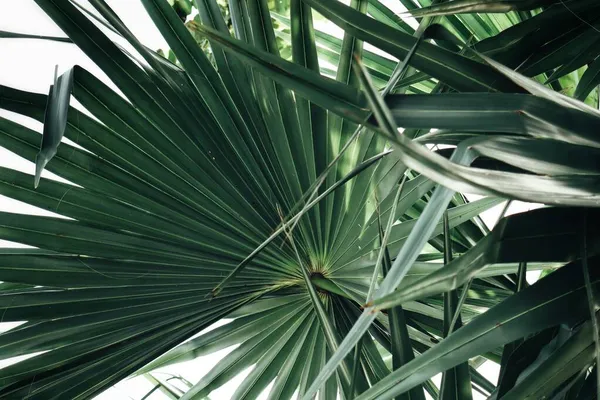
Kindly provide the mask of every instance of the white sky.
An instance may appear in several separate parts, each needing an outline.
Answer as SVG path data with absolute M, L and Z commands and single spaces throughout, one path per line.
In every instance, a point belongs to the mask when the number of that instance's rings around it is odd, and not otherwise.
M 0 39 L 0 84 L 34 92 L 46 93 L 53 80 L 55 65 L 59 64 L 59 73 L 76 64 L 81 65 L 114 88 L 112 84 L 102 72 L 73 44 L 34 40 Z M 33 0 L 0 0 L 0 30 L 33 34 L 57 36 L 65 36 L 50 18 L 46 16 Z M 151 22 L 139 0 L 106 0 L 136 36 L 147 46 L 154 49 L 164 49 L 168 46 Z M 163 370 L 168 374 L 180 375 L 195 384 L 219 360 L 234 348 L 234 347 Z M 122 382 L 96 398 L 104 400 L 116 400 L 141 399 L 154 385 L 142 377 Z M 0 195 L 0 211 L 45 215 L 52 215 L 52 213 L 5 197 Z M 32 174 L 34 170 L 33 164 L 5 150 L 0 147 L 0 165 Z M 210 398 L 218 400 L 230 398 L 233 392 L 250 370 L 247 370 L 212 394 Z M 0 109 L 0 116 L 12 119 L 40 132 L 42 124 Z M 488 362 L 480 368 L 480 372 L 494 383 L 497 378 L 498 369 L 495 364 Z M 494 225 L 504 205 L 502 204 L 482 215 L 489 227 Z M 537 206 L 516 202 L 509 209 L 508 214 L 523 211 Z M 17 324 L 11 323 L 0 323 L 0 331 L 8 330 Z M 154 400 L 167 398 L 157 390 L 149 399 Z M 0 247 L 10 246 L 14 247 L 16 244 L 0 240 Z M 2 360 L 0 364 L 0 368 L 9 364 L 18 360 Z M 45 171 L 42 176 L 57 179 L 55 175 Z M 528 280 L 535 280 L 539 273 L 528 274 Z M 155 374 L 157 379 L 166 379 L 169 375 Z M 320 24 L 333 32 L 338 28 Z M 399 2 L 389 2 L 394 10 Z M 80 0 L 79 4 L 86 5 L 87 0 Z M 484 397 L 475 393 L 476 400 Z M 266 398 L 267 391 L 260 398 Z

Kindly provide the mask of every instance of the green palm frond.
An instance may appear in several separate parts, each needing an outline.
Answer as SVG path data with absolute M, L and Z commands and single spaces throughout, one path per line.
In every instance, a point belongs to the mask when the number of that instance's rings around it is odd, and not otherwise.
M 152 393 L 180 399 L 203 399 L 251 367 L 232 398 L 255 399 L 269 387 L 268 398 L 371 399 L 471 399 L 475 390 L 494 399 L 584 399 L 596 394 L 598 256 L 600 237 L 596 222 L 600 200 L 598 74 L 600 4 L 595 1 L 400 1 L 407 13 L 399 14 L 388 1 L 352 0 L 349 6 L 336 0 L 230 0 L 226 6 L 215 0 L 141 0 L 169 47 L 158 53 L 145 47 L 104 0 L 90 0 L 94 14 L 72 0 L 35 0 L 70 39 L 0 32 L 1 39 L 63 40 L 80 48 L 109 78 L 119 91 L 78 65 L 56 79 L 47 96 L 0 85 L 0 108 L 43 122 L 43 134 L 0 116 L 0 146 L 33 163 L 31 174 L 0 167 L 0 194 L 55 213 L 53 217 L 0 212 L 0 238 L 31 247 L 0 249 L 0 305 L 3 322 L 27 321 L 0 335 L 1 359 L 35 355 L 0 369 L 0 399 L 90 399 L 127 377 L 144 376 L 153 384 Z M 155 371 L 236 346 L 197 382 L 185 383 L 186 392 L 154 376 Z M 479 216 L 509 199 L 548 204 L 548 208 L 505 217 L 489 229 Z M 477 370 L 485 360 L 501 365 L 498 385 L 490 382 Z M 313 24 L 324 18 L 345 30 L 341 38 Z M 525 281 L 526 271 L 543 271 L 540 280 L 531 286 Z M 40 177 L 44 168 L 68 182 Z M 223 319 L 232 320 L 212 330 L 202 330 Z M 441 388 L 431 379 L 442 373 Z M 483 196 L 467 202 L 465 193 Z

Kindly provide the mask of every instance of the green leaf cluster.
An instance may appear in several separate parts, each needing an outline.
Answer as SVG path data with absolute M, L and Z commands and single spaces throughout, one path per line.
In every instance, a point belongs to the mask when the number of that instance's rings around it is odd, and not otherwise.
M 31 174 L 0 167 L 0 194 L 54 213 L 53 217 L 0 212 L 0 239 L 30 246 L 0 250 L 0 321 L 25 323 L 0 335 L 1 359 L 37 354 L 0 370 L 0 399 L 90 399 L 127 377 L 144 376 L 169 399 L 201 399 L 251 367 L 232 398 L 255 399 L 271 384 L 268 399 L 337 399 L 472 399 L 474 390 L 492 399 L 593 399 L 598 390 L 598 290 L 600 286 L 600 113 L 597 102 L 600 79 L 600 3 L 594 0 L 400 0 L 405 13 L 394 12 L 380 0 L 277 0 L 141 0 L 146 11 L 170 47 L 160 52 L 145 47 L 104 0 L 89 0 L 93 12 L 73 0 L 35 0 L 42 10 L 65 32 L 69 39 L 0 31 L 2 40 L 52 40 L 79 47 L 119 88 L 118 92 L 79 65 L 56 77 L 47 95 L 0 85 L 0 108 L 44 123 L 42 133 L 0 116 L 0 146 L 33 163 Z M 197 382 L 182 381 L 185 392 L 157 378 L 156 371 L 231 347 L 237 346 Z M 513 199 L 546 204 L 546 208 L 503 216 Z M 486 361 L 500 364 L 499 382 L 490 382 L 477 370 Z M 488 229 L 479 215 L 505 203 L 501 218 Z M 344 30 L 340 37 L 315 28 L 324 19 Z M 528 271 L 541 271 L 540 279 L 530 286 L 525 278 Z M 42 177 L 43 168 L 65 179 L 64 183 Z M 198 333 L 226 317 L 232 321 L 208 332 Z M 442 373 L 440 388 L 431 380 Z M 466 193 L 482 196 L 469 202 Z

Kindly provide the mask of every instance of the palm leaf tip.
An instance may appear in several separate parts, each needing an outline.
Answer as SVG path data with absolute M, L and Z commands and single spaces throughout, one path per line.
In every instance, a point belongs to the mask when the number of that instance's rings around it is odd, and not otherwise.
M 67 123 L 67 113 L 69 106 L 70 98 L 73 86 L 73 67 L 58 77 L 58 65 L 55 66 L 54 82 L 49 89 L 48 100 L 44 117 L 44 126 L 43 130 L 41 148 L 35 159 L 35 171 L 34 188 L 38 187 L 42 171 L 55 154 L 64 134 Z

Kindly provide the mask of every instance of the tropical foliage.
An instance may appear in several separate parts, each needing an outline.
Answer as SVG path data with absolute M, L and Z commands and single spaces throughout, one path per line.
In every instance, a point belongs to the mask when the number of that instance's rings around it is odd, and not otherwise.
M 252 366 L 233 398 L 254 399 L 270 385 L 269 399 L 308 398 L 383 399 L 471 399 L 475 390 L 493 399 L 593 399 L 597 392 L 598 329 L 596 292 L 600 283 L 600 212 L 600 113 L 597 106 L 600 77 L 600 3 L 596 0 L 399 0 L 408 11 L 400 15 L 378 0 L 294 0 L 270 4 L 265 0 L 230 0 L 226 9 L 215 0 L 141 0 L 173 54 L 166 58 L 143 45 L 103 0 L 90 0 L 94 13 L 72 0 L 35 0 L 69 38 L 32 38 L 72 42 L 96 63 L 120 90 L 120 94 L 79 65 L 58 76 L 47 95 L 0 86 L 0 108 L 44 122 L 43 135 L 6 118 L 0 118 L 0 146 L 36 164 L 33 176 L 3 167 L 0 171 L 0 194 L 54 212 L 64 218 L 0 213 L 0 238 L 34 247 L 1 249 L 0 266 L 2 321 L 27 321 L 0 335 L 2 359 L 39 353 L 0 370 L 1 399 L 90 399 L 121 380 L 238 345 L 205 376 L 179 393 L 167 383 L 155 382 L 168 398 L 200 399 Z M 479 217 L 482 212 L 512 199 L 543 203 L 549 207 L 503 218 L 490 230 Z M 488 382 L 476 369 L 487 360 L 500 365 L 499 383 Z M 343 28 L 343 38 L 313 27 L 313 15 Z M 225 317 L 234 320 L 202 335 L 195 334 Z M 531 270 L 542 270 L 541 278 L 531 286 L 524 277 Z M 44 168 L 71 182 L 63 183 L 41 177 Z M 186 26 L 185 19 L 194 5 L 200 16 Z M 2 37 L 23 39 L 26 35 L 3 32 Z M 484 196 L 468 203 L 464 193 Z M 430 379 L 442 373 L 440 388 Z M 201 37 L 207 38 L 211 48 L 202 48 Z

